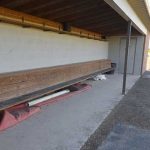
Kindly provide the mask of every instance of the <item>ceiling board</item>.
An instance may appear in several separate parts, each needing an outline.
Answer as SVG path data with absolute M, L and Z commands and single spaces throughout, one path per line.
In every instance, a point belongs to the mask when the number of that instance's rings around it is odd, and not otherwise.
M 121 34 L 126 34 L 127 22 L 116 12 L 103 0 L 56 0 L 54 1 L 46 0 L 2 0 L 0 2 L 0 6 L 30 14 L 34 16 L 40 17 L 54 21 L 61 22 L 65 22 L 73 26 L 85 29 L 88 29 L 95 32 L 104 34 L 105 35 L 110 35 L 114 35 L 116 32 L 116 35 Z M 135 34 L 140 34 L 135 28 L 132 33 Z

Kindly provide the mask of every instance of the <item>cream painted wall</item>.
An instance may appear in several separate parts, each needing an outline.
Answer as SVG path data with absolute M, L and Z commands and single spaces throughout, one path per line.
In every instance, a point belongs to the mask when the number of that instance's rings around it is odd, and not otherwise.
M 41 30 L 29 28 L 23 28 L 18 26 L 2 23 L 0 23 L 0 73 L 15 71 L 30 69 L 35 68 L 54 66 L 73 63 L 91 61 L 93 60 L 106 59 L 108 58 L 108 42 L 99 41 L 67 35 L 50 32 L 45 32 Z

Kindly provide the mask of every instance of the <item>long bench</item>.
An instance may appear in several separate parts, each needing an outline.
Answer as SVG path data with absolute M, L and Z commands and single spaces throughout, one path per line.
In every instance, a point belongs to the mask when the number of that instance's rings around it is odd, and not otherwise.
M 67 65 L 58 66 L 54 67 L 44 68 L 15 72 L 0 74 L 0 110 L 2 110 L 15 105 L 40 97 L 53 92 L 60 89 L 76 83 L 89 78 L 99 73 L 103 73 L 111 70 L 111 61 L 107 59 L 102 59 L 104 60 L 99 60 L 87 62 L 71 64 Z

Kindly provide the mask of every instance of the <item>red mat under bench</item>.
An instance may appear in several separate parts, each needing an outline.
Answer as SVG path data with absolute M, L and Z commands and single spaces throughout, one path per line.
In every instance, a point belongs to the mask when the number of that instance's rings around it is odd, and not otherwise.
M 6 130 L 6 129 L 15 125 L 24 120 L 25 120 L 34 114 L 35 114 L 41 111 L 41 107 L 45 105 L 49 105 L 55 103 L 59 101 L 64 100 L 72 96 L 88 90 L 91 89 L 91 85 L 87 84 L 82 84 L 78 83 L 78 84 L 73 85 L 67 88 L 72 92 L 56 97 L 51 99 L 40 103 L 34 106 L 30 107 L 29 107 L 27 103 L 21 104 L 5 110 L 4 111 L 0 113 L 0 131 Z

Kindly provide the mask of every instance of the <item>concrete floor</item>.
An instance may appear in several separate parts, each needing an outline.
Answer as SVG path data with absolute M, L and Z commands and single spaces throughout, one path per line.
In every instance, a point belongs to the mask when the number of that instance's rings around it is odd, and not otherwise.
M 118 104 L 105 119 L 103 122 L 90 137 L 88 140 L 81 149 L 84 150 L 138 150 L 149 150 L 150 148 L 150 94 L 150 72 L 145 72 L 143 76 L 141 77 L 127 94 Z
M 109 75 L 107 81 L 88 81 L 93 86 L 91 90 L 85 92 L 75 96 L 63 101 L 61 101 L 49 106 L 43 107 L 42 112 L 34 116 L 12 128 L 11 128 L 4 132 L 0 133 L 0 149 L 3 150 L 10 150 L 8 149 L 15 150 L 79 150 L 93 132 L 95 131 L 121 99 L 122 97 L 121 93 L 122 79 L 122 75 Z M 127 83 L 127 89 L 131 88 L 138 78 L 137 76 L 128 76 Z

